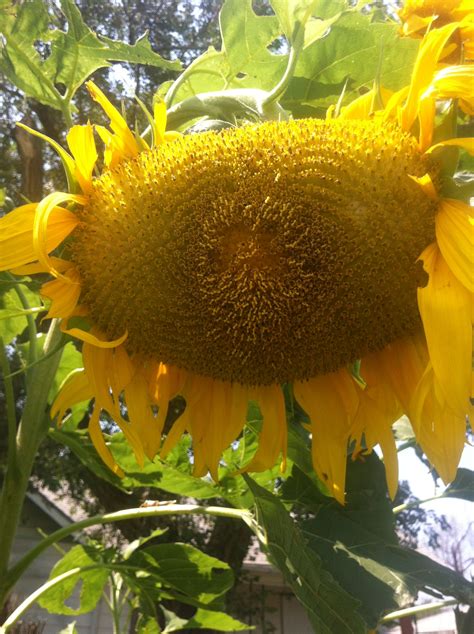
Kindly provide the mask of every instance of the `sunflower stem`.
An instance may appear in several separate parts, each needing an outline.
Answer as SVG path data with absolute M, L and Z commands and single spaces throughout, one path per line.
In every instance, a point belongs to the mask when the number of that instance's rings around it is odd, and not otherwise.
M 17 425 L 15 406 L 15 398 L 12 378 L 11 378 L 9 361 L 5 349 L 3 340 L 0 336 L 0 367 L 3 377 L 3 383 L 6 406 L 7 424 L 8 430 L 7 469 L 14 464 L 16 453 L 16 445 L 15 441 Z
M 15 448 L 12 459 L 9 454 L 0 499 L 0 607 L 3 605 L 12 586 L 8 582 L 9 577 L 8 570 L 9 558 L 20 517 L 35 456 L 40 444 L 47 432 L 46 411 L 48 396 L 60 360 L 62 349 L 50 357 L 47 362 L 35 366 L 31 373 L 24 410 L 15 439 Z M 47 354 L 56 344 L 61 335 L 58 320 L 53 320 L 46 338 L 42 354 Z
M 414 606 L 407 608 L 395 611 L 386 615 L 386 616 L 382 618 L 381 623 L 385 623 L 405 617 L 413 616 L 423 614 L 439 611 L 439 610 L 452 605 L 456 605 L 460 602 L 456 599 L 448 599 L 442 601 L 421 605 Z
M 416 500 L 402 504 L 393 508 L 392 511 L 395 515 L 400 513 L 411 508 L 414 508 L 422 504 L 426 503 L 443 498 L 445 496 L 442 494 L 434 496 L 421 500 Z
M 3 583 L 3 592 L 8 593 L 24 572 L 39 555 L 50 546 L 72 534 L 94 525 L 99 525 L 137 518 L 173 515 L 188 515 L 193 514 L 218 516 L 244 520 L 248 523 L 252 522 L 250 512 L 244 510 L 233 508 L 209 506 L 204 506 L 193 504 L 168 504 L 164 506 L 133 508 L 87 518 L 69 525 L 54 532 L 40 542 L 18 561 L 8 572 Z

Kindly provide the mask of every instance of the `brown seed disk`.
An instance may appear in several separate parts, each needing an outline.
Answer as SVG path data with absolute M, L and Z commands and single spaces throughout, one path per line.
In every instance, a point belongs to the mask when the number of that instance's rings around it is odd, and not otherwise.
M 89 308 L 93 322 L 112 338 L 128 330 L 127 349 L 200 374 L 251 385 L 291 381 L 333 371 L 417 329 L 420 323 L 416 300 L 416 287 L 424 280 L 417 257 L 433 239 L 436 205 L 409 176 L 423 176 L 428 170 L 436 182 L 435 168 L 419 153 L 414 140 L 394 126 L 362 121 L 303 120 L 267 123 L 230 130 L 185 136 L 125 162 L 98 178 L 72 247 L 83 281 L 83 301 Z

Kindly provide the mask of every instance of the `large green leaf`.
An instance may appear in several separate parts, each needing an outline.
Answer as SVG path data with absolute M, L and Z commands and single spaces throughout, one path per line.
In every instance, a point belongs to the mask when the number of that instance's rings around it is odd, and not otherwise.
M 298 526 L 277 497 L 247 478 L 249 486 L 255 498 L 259 537 L 262 546 L 284 577 L 305 609 L 315 630 L 322 634 L 354 634 L 366 632 L 366 626 L 359 612 L 359 603 L 344 590 L 324 567 L 319 555 L 308 546 Z
M 301 53 L 293 78 L 282 102 L 285 107 L 291 109 L 304 104 L 319 108 L 324 108 L 336 102 L 343 89 L 346 82 L 345 101 L 349 101 L 360 94 L 361 89 L 369 89 L 373 87 L 374 78 L 378 78 L 382 86 L 394 90 L 408 84 L 411 71 L 418 46 L 416 40 L 400 37 L 396 25 L 371 22 L 369 17 L 353 11 L 344 13 L 333 23 L 327 36 L 318 39 Z
M 38 602 L 40 606 L 52 613 L 59 614 L 76 615 L 85 613 L 94 609 L 101 597 L 109 572 L 104 568 L 94 568 L 96 569 L 85 570 L 70 578 L 66 579 L 52 587 L 41 596 Z M 53 568 L 49 578 L 52 579 L 77 567 L 84 568 L 98 563 L 98 556 L 94 548 L 78 545 L 71 548 Z M 78 604 L 77 608 L 66 604 L 67 600 Z M 77 589 L 76 595 L 72 596 Z
M 203 629 L 217 631 L 235 632 L 240 631 L 249 631 L 249 626 L 241 622 L 222 612 L 207 610 L 199 608 L 191 619 L 183 619 L 175 615 L 168 612 L 165 614 L 168 616 L 165 627 L 162 631 L 163 634 L 180 631 L 186 631 L 198 629 Z
M 25 309 L 19 296 L 18 291 L 22 293 L 30 309 L 41 308 L 42 304 L 40 296 L 27 285 L 16 281 L 11 281 L 6 274 L 0 274 L 0 336 L 2 337 L 4 344 L 8 344 L 25 330 L 27 323 Z M 31 313 L 35 316 L 37 314 Z
M 189 544 L 172 543 L 150 546 L 136 551 L 127 559 L 127 566 L 137 566 L 141 571 L 140 580 L 148 576 L 151 584 L 157 588 L 158 592 L 163 591 L 163 585 L 170 590 L 173 597 L 179 600 L 191 599 L 201 605 L 216 604 L 227 591 L 232 587 L 234 579 L 232 571 L 227 564 L 202 552 Z
M 42 103 L 61 110 L 61 96 L 51 80 L 51 76 L 44 71 L 42 60 L 34 44 L 39 41 L 49 41 L 50 37 L 48 28 L 50 17 L 47 11 L 45 3 L 41 0 L 33 0 L 16 5 L 12 5 L 8 10 L 0 11 L 0 32 L 6 42 L 0 51 L 0 69 L 6 77 L 27 95 L 36 99 Z
M 283 487 L 282 495 L 285 502 L 295 504 L 302 512 L 314 515 L 314 519 L 305 520 L 300 526 L 310 548 L 319 555 L 328 569 L 346 591 L 361 601 L 360 611 L 370 627 L 375 627 L 381 616 L 387 612 L 409 604 L 420 590 L 434 590 L 468 603 L 474 600 L 474 587 L 460 575 L 417 552 L 398 545 L 394 530 L 394 520 L 388 499 L 382 462 L 372 453 L 363 461 L 348 461 L 347 492 L 346 506 L 342 507 L 332 499 L 324 496 L 307 476 L 296 468 Z
M 31 0 L 0 14 L 0 30 L 5 40 L 5 44 L 1 51 L 0 68 L 6 76 L 28 96 L 56 109 L 63 110 L 65 103 L 69 102 L 83 82 L 97 69 L 108 66 L 113 61 L 145 64 L 176 71 L 182 67 L 178 61 L 167 61 L 153 51 L 146 34 L 139 38 L 135 44 L 131 45 L 95 34 L 83 21 L 79 10 L 72 0 L 61 0 L 61 8 L 67 20 L 67 30 L 63 31 L 50 25 L 54 18 L 48 14 L 45 3 L 40 0 Z M 37 42 L 52 43 L 50 56 L 41 57 L 36 48 Z

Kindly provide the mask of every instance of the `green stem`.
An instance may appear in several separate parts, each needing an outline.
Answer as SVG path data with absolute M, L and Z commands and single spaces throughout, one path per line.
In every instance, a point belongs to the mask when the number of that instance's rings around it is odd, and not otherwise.
M 460 602 L 455 599 L 448 599 L 446 600 L 423 605 L 413 606 L 409 608 L 398 610 L 386 615 L 381 621 L 381 623 L 385 623 L 391 621 L 405 617 L 413 616 L 437 611 L 445 607 L 456 605 Z
M 8 434 L 7 470 L 13 467 L 16 457 L 16 445 L 15 440 L 17 427 L 14 390 L 12 379 L 10 373 L 10 366 L 2 338 L 0 336 L 0 367 L 2 372 L 3 378 L 6 407 Z
M 414 508 L 420 505 L 425 503 L 443 498 L 443 494 L 434 496 L 421 500 L 417 500 L 400 505 L 393 508 L 392 511 L 395 515 L 400 513 L 411 508 Z
M 0 606 L 2 606 L 11 588 L 8 582 L 8 566 L 10 555 L 20 516 L 35 456 L 40 444 L 47 432 L 47 428 L 45 424 L 48 396 L 60 359 L 62 350 L 58 352 L 43 363 L 37 365 L 31 373 L 23 415 L 16 436 L 15 459 L 8 463 L 0 497 Z M 53 320 L 45 341 L 43 352 L 47 354 L 56 344 L 61 335 L 57 320 Z
M 110 593 L 110 607 L 112 615 L 113 621 L 113 634 L 120 634 L 120 609 L 118 603 L 118 592 L 115 581 L 114 574 L 113 572 L 109 575 Z
M 163 506 L 128 509 L 87 518 L 60 529 L 56 531 L 40 542 L 15 564 L 9 571 L 4 582 L 4 592 L 9 592 L 30 564 L 46 549 L 51 545 L 74 533 L 82 530 L 91 526 L 144 517 L 154 517 L 181 514 L 187 515 L 196 514 L 228 517 L 250 521 L 251 517 L 248 511 L 224 507 L 202 506 L 194 504 L 168 504 Z
M 269 104 L 278 101 L 286 91 L 289 82 L 293 75 L 299 55 L 300 51 L 299 47 L 292 46 L 289 54 L 287 67 L 284 74 L 278 83 L 268 94 L 265 99 L 265 104 Z
M 34 315 L 29 312 L 38 312 L 37 309 L 31 309 L 27 298 L 21 286 L 17 284 L 14 289 L 24 309 L 27 322 L 29 341 L 30 342 L 28 357 L 28 364 L 34 363 L 37 359 L 38 355 L 37 344 L 37 332 L 36 323 Z M 13 275 L 7 273 L 8 277 L 13 280 L 15 279 Z

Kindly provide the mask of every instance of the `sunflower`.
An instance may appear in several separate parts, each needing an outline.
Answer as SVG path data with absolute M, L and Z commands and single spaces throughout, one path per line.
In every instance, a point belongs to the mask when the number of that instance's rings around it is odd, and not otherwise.
M 459 72 L 472 78 L 470 67 L 445 68 L 442 77 L 437 62 L 458 26 L 454 23 L 432 31 L 422 43 L 410 86 L 397 94 L 371 92 L 327 120 L 270 121 L 214 132 L 186 135 L 166 131 L 166 108 L 157 102 L 151 115 L 151 144 L 131 131 L 122 115 L 92 82 L 87 89 L 109 117 L 110 127 L 94 126 L 105 147 L 102 174 L 92 177 L 98 158 L 92 125 L 74 126 L 66 136 L 70 153 L 56 145 L 65 165 L 71 192 L 53 192 L 40 202 L 20 206 L 0 220 L 0 269 L 23 275 L 48 272 L 52 278 L 41 287 L 49 303 L 48 318 L 60 318 L 62 331 L 82 342 L 83 368 L 69 375 L 51 409 L 60 422 L 74 403 L 95 399 L 88 430 L 99 455 L 116 474 L 121 474 L 99 426 L 101 413 L 106 411 L 123 431 L 139 462 L 169 453 L 185 431 L 192 436 L 195 476 L 210 474 L 217 480 L 222 451 L 241 435 L 250 402 L 257 403 L 263 420 L 258 449 L 245 470 L 260 471 L 285 462 L 287 426 L 283 385 L 288 386 L 309 417 L 314 468 L 331 493 L 343 503 L 347 449 L 352 442 L 355 455 L 381 444 L 390 492 L 394 496 L 398 482 L 396 449 L 391 426 L 404 412 L 410 417 L 421 446 L 446 483 L 453 480 L 464 441 L 471 372 L 472 219 L 468 205 L 441 195 L 445 176 L 437 156 L 448 145 L 468 146 L 467 140 L 455 139 L 432 145 L 436 99 L 460 98 L 472 110 L 472 94 L 459 86 Z M 169 403 L 180 394 L 187 406 L 163 440 L 163 430 Z M 382 110 L 372 107 L 379 97 L 387 103 Z

